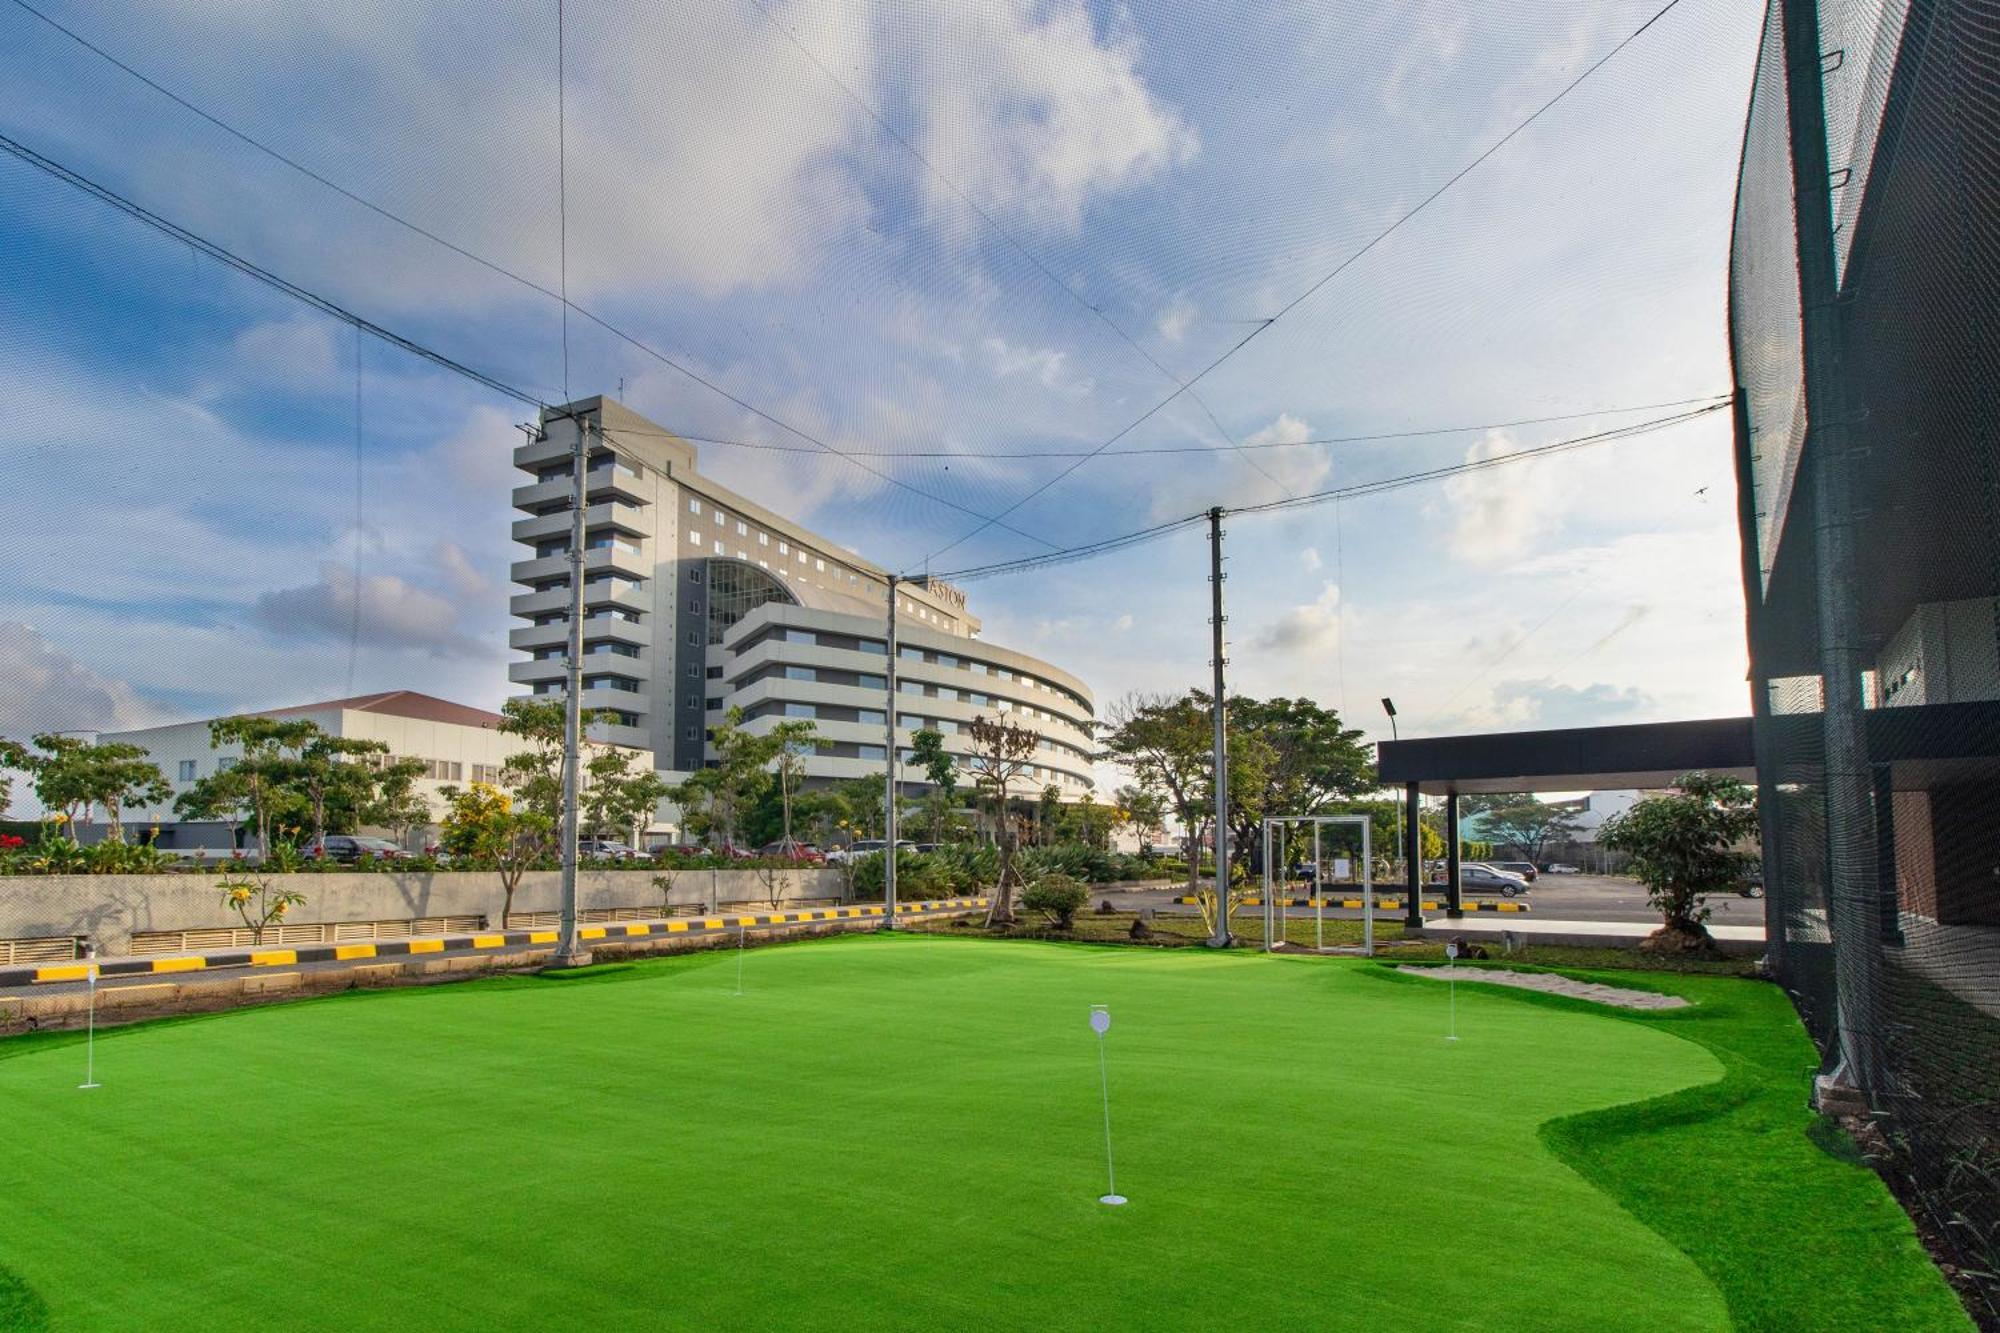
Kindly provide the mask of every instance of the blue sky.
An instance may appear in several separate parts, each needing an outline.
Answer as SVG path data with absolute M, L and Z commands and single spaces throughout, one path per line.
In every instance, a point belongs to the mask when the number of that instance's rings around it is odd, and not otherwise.
M 1110 6 L 1061 2 L 923 8 L 721 0 L 690 6 L 568 6 L 568 281 L 573 300 L 739 397 L 843 450 L 1014 452 L 1094 448 L 1345 259 L 1642 22 L 1657 4 Z M 374 341 L 356 335 L 13 160 L 0 157 L 0 385 L 12 513 L 0 561 L 0 732 L 112 725 L 402 686 L 491 706 L 505 695 L 508 452 L 529 409 Z M 563 390 L 558 256 L 553 5 L 50 4 L 49 15 L 217 117 L 525 282 L 449 251 L 235 140 L 9 3 L 0 21 L 17 73 L 0 132 L 385 325 L 551 401 Z M 1722 0 L 1685 0 L 1554 110 L 1116 447 L 1222 444 L 1279 441 L 1499 421 L 1696 397 L 1728 388 L 1723 310 L 1730 204 L 1758 15 Z M 1716 715 L 1744 710 L 1742 620 L 1726 417 L 1385 495 L 1231 523 L 1231 651 L 1241 689 L 1314 695 L 1375 729 L 1380 695 L 1397 697 L 1406 734 Z M 1208 655 L 1204 543 L 1186 535 L 1101 560 L 968 587 L 990 637 L 1075 669 L 1103 699 L 1200 682 Z M 1224 504 L 1251 503 L 1479 458 L 1635 420 L 1644 413 L 1360 444 L 1095 459 L 1008 516 L 1007 524 L 1061 545 Z M 1043 549 L 997 526 L 953 547 L 976 521 L 834 457 L 704 444 L 703 470 L 890 566 L 955 568 Z M 729 440 L 801 442 L 584 320 L 572 318 L 567 382 L 575 395 L 613 391 L 668 427 Z M 990 515 L 1069 466 L 1069 460 L 870 459 L 907 485 Z

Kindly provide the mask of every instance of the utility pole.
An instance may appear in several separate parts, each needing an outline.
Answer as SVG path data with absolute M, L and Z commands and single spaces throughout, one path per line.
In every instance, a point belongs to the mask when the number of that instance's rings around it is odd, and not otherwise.
M 1227 813 L 1228 809 L 1225 678 L 1222 547 L 1222 508 L 1218 506 L 1208 510 L 1211 551 L 1211 584 L 1213 761 L 1214 807 L 1215 931 L 1206 944 L 1219 949 L 1230 944 L 1229 911 L 1229 858 Z
M 899 576 L 891 574 L 887 578 L 886 684 L 888 697 L 886 712 L 886 758 L 884 894 L 885 910 L 882 929 L 893 931 L 897 900 L 896 873 L 897 811 L 897 663 L 899 650 L 897 640 L 897 604 Z
M 577 930 L 577 877 L 579 820 L 585 553 L 585 518 L 589 445 L 584 420 L 572 411 L 568 414 L 576 432 L 573 460 L 572 514 L 569 560 L 568 655 L 565 693 L 560 923 L 555 965 L 568 967 L 588 965 L 592 956 L 579 945 Z

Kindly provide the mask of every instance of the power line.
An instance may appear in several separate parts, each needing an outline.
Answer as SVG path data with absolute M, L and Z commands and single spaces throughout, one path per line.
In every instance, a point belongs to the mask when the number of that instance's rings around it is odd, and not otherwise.
M 1501 421 L 1362 434 L 1225 446 L 1209 445 L 1156 446 L 1098 452 L 1089 450 L 970 451 L 962 450 L 848 450 L 849 457 L 927 460 L 1001 461 L 1077 457 L 1124 457 L 1221 453 L 1233 450 L 1277 450 L 1316 446 L 1389 441 L 1468 432 L 1512 428 L 1700 404 L 1705 405 L 1729 399 L 1726 393 L 1698 397 Z M 708 436 L 689 432 L 627 428 L 625 434 L 681 439 L 689 442 L 753 450 L 810 454 L 818 451 L 780 443 Z
M 1495 456 L 1313 493 L 1307 496 L 1224 509 L 1225 516 L 1257 514 L 1386 493 L 1411 486 L 1554 454 L 1631 438 L 1695 420 L 1729 405 L 1724 403 Z M 945 572 L 934 577 L 957 584 L 1087 559 L 1167 536 L 1179 530 L 1208 522 L 1204 511 L 1096 542 L 1041 554 Z
M 317 293 L 300 286 L 155 213 L 128 198 L 6 136 L 0 134 L 0 150 L 100 200 L 140 222 L 267 286 L 402 350 L 514 400 L 538 408 L 544 405 L 537 395 L 478 370 L 383 327 Z
M 1051 268 L 1038 254 L 969 195 L 959 184 L 929 160 L 923 152 L 824 62 L 760 0 L 749 0 L 772 25 L 839 90 L 981 220 L 1053 284 L 1106 327 L 1181 391 L 1188 392 L 1229 447 L 1241 451 L 1242 447 L 1219 420 L 1204 400 L 1096 303 L 1086 297 Z M 1244 460 L 1281 490 L 1290 490 L 1247 453 Z
M 1562 100 L 1673 9 L 1681 0 L 1669 0 L 1658 11 L 1432 192 L 1341 261 L 1273 315 L 1262 321 L 1197 373 L 1107 439 L 1097 452 L 1110 448 L 1228 360 L 1441 197 Z M 999 518 L 1009 515 L 1069 476 L 1093 454 L 1072 463 L 1000 511 Z M 952 542 L 930 554 L 932 559 L 977 535 L 988 524 L 970 530 Z
M 343 186 L 291 156 L 220 118 L 23 0 L 11 0 L 15 5 L 87 50 L 228 135 L 376 215 L 561 305 L 565 335 L 570 312 L 739 408 L 814 446 L 818 451 L 842 458 L 890 485 L 987 522 L 1040 545 L 1054 547 L 1054 543 L 1022 529 L 990 518 L 982 511 L 951 502 L 872 467 L 855 456 L 749 402 L 585 306 L 567 299 L 566 250 L 560 292 L 479 254 Z M 55 173 L 112 203 L 119 197 L 63 169 Z M 541 406 L 539 397 L 501 389 L 521 401 Z M 248 273 L 255 267 L 232 257 L 223 261 Z M 199 247 L 222 259 L 220 249 L 201 242 Z M 131 213 L 137 207 L 124 200 L 116 205 Z M 317 300 L 310 302 L 333 314 L 335 310 Z M 408 350 L 415 345 L 390 337 Z M 387 337 L 377 326 L 369 326 L 370 331 Z M 31 159 L 41 166 L 48 161 L 37 156 Z M 357 317 L 337 314 L 352 324 Z M 564 399 L 570 397 L 566 373 Z M 196 244 L 190 235 L 176 237 Z M 563 226 L 566 232 L 566 199 Z M 273 274 L 259 280 L 272 281 Z M 426 359 L 440 360 L 434 353 Z

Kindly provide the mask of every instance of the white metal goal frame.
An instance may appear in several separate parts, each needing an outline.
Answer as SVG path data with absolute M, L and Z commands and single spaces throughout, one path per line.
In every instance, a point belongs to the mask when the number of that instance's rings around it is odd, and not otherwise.
M 1372 820 L 1367 815 L 1287 815 L 1268 817 L 1262 821 L 1264 946 L 1268 953 L 1289 923 L 1289 888 L 1287 880 L 1274 887 L 1273 831 L 1278 831 L 1281 846 L 1292 825 L 1311 824 L 1312 828 L 1314 870 L 1311 899 L 1315 920 L 1315 947 L 1324 949 L 1324 909 L 1327 899 L 1321 831 L 1326 825 L 1351 825 L 1360 828 L 1359 866 L 1364 925 L 1362 954 L 1373 957 L 1374 945 L 1375 892 L 1373 887 Z

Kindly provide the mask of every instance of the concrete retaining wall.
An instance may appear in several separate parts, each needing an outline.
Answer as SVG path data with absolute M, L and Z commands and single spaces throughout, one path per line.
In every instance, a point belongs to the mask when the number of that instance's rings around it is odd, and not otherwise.
M 134 932 L 209 929 L 242 924 L 221 906 L 217 874 L 0 876 L 0 940 L 87 935 L 104 954 L 126 954 Z M 497 927 L 503 894 L 495 872 L 441 871 L 424 873 L 371 873 L 337 872 L 269 876 L 272 885 L 304 894 L 306 902 L 286 916 L 287 923 L 341 922 L 484 915 Z M 677 905 L 768 901 L 766 884 L 757 872 L 746 870 L 678 870 L 668 902 Z M 579 873 L 578 896 L 581 909 L 628 907 L 662 902 L 652 877 L 660 871 L 585 870 Z M 805 869 L 781 872 L 783 901 L 841 898 L 843 878 L 838 871 Z M 560 874 L 552 870 L 525 874 L 512 904 L 516 914 L 559 910 Z

